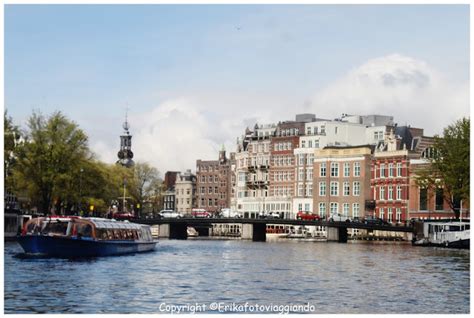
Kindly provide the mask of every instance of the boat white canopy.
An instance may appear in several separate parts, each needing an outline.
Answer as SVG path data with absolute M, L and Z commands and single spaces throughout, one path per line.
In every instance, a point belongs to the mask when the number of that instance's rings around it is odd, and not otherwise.
M 89 220 L 94 224 L 96 228 L 101 229 L 126 229 L 141 230 L 143 226 L 143 225 L 132 223 L 113 220 L 108 219 L 94 218 L 90 218 Z

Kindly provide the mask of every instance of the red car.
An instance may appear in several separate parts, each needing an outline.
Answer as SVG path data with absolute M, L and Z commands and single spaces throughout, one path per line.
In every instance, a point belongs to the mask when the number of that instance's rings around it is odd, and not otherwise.
M 192 209 L 191 215 L 195 218 L 210 218 L 211 216 L 211 214 L 207 211 L 204 209 Z
M 131 213 L 126 212 L 124 213 L 115 213 L 111 216 L 115 219 L 118 220 L 129 220 L 134 218 L 134 215 Z
M 302 220 L 317 221 L 321 219 L 319 215 L 311 213 L 312 212 L 303 211 L 301 211 L 297 213 L 297 218 L 298 220 Z

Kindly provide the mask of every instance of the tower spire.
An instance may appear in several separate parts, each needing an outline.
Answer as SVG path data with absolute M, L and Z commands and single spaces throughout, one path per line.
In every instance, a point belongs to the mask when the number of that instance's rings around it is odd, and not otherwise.
M 127 103 L 125 115 L 125 120 L 122 126 L 124 130 L 124 133 L 120 137 L 121 142 L 120 149 L 118 153 L 118 159 L 117 164 L 121 164 L 121 165 L 126 167 L 130 167 L 134 165 L 133 157 L 133 153 L 131 149 L 131 142 L 132 136 L 129 131 L 130 127 L 128 120 L 128 110 L 129 108 Z

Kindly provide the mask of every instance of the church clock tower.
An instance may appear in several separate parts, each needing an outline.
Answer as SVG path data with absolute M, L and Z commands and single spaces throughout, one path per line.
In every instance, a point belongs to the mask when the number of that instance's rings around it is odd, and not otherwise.
M 133 156 L 133 153 L 131 149 L 131 142 L 132 136 L 129 131 L 130 127 L 130 126 L 127 120 L 127 116 L 126 114 L 125 121 L 122 126 L 124 130 L 124 132 L 120 137 L 121 142 L 120 149 L 118 153 L 118 157 L 119 159 L 116 163 L 126 167 L 131 167 L 134 165 L 134 161 L 132 160 Z

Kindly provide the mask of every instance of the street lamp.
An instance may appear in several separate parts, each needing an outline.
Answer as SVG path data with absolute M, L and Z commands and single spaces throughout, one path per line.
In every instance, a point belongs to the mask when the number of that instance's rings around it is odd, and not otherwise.
M 84 170 L 83 169 L 82 167 L 80 170 L 80 178 L 79 195 L 79 214 L 83 213 L 82 212 L 82 175 Z

